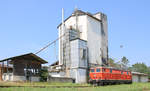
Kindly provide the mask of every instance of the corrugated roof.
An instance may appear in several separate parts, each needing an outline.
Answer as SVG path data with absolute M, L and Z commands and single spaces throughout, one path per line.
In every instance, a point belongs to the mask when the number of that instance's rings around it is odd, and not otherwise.
M 32 53 L 27 53 L 29 54 L 25 54 L 21 55 L 8 58 L 1 60 L 0 61 L 1 62 L 9 60 L 10 60 L 14 61 L 12 60 L 16 61 L 14 60 L 19 58 L 21 61 L 21 59 L 24 60 L 28 60 L 37 61 L 43 64 L 48 63 L 48 62 L 36 55 Z
M 148 74 L 137 72 L 132 72 L 132 74 L 137 75 L 143 75 L 147 76 Z

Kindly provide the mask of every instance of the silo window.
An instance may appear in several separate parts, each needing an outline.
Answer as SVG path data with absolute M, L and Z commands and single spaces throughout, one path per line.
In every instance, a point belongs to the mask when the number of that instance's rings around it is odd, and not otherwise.
M 86 59 L 86 49 L 83 49 L 83 59 Z
M 87 59 L 86 58 L 86 49 L 81 49 L 80 51 L 80 55 L 83 60 Z

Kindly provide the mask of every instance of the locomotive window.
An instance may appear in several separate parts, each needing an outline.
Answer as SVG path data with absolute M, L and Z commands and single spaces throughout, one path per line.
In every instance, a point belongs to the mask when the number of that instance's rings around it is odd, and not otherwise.
M 100 69 L 96 69 L 96 72 L 100 72 Z
M 123 71 L 120 73 L 123 74 Z
M 112 73 L 112 69 L 110 69 L 110 73 Z
M 103 72 L 105 72 L 105 69 L 103 69 Z
M 128 71 L 127 74 L 128 76 Z
M 91 69 L 91 72 L 94 72 L 94 69 Z

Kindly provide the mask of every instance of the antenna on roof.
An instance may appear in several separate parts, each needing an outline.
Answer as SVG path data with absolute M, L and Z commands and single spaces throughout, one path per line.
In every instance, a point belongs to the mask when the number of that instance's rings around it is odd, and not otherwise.
M 76 4 L 75 7 L 75 11 L 79 10 L 78 9 Z

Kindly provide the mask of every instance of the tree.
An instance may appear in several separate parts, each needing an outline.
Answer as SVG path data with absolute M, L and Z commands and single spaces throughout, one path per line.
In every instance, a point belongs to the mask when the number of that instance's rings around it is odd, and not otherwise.
M 111 58 L 109 58 L 108 63 L 110 67 L 120 68 L 121 67 L 119 63 L 120 62 L 115 62 L 115 60 Z
M 148 68 L 146 64 L 142 63 L 136 63 L 135 65 L 134 63 L 130 69 L 133 71 L 144 73 L 148 74 Z
M 150 67 L 149 67 L 144 63 L 136 63 L 134 64 L 128 69 L 135 72 L 139 72 L 143 73 L 148 74 L 148 75 L 150 79 Z
M 40 81 L 43 81 L 41 82 L 47 81 L 48 73 L 48 68 L 49 67 L 45 66 L 41 68 L 43 69 L 40 70 Z
M 114 67 L 115 63 L 114 59 L 110 58 L 109 57 L 108 62 L 109 66 Z
M 129 65 L 129 61 L 124 55 L 123 58 L 121 60 L 121 67 L 125 69 L 128 69 Z
M 148 75 L 150 80 L 150 67 L 148 67 L 147 71 L 148 69 Z

